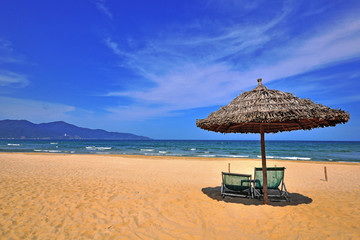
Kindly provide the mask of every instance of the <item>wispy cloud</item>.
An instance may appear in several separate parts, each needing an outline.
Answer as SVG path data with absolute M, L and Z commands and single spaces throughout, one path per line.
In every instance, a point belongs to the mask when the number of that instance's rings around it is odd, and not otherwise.
M 156 87 L 149 89 L 139 89 L 139 91 L 117 92 L 109 92 L 108 96 L 126 96 L 131 97 L 141 103 L 145 102 L 156 104 L 164 113 L 179 110 L 216 105 L 227 100 L 240 89 L 252 86 L 254 82 L 242 77 L 241 72 L 235 69 L 233 64 L 229 61 L 239 53 L 244 54 L 258 49 L 272 39 L 266 32 L 280 22 L 288 12 L 284 11 L 269 22 L 256 26 L 235 26 L 224 31 L 220 35 L 210 36 L 197 35 L 190 37 L 189 31 L 194 30 L 184 29 L 173 35 L 169 33 L 166 39 L 151 39 L 142 44 L 146 47 L 139 48 L 130 46 L 131 50 L 127 51 L 120 49 L 119 44 L 109 38 L 104 39 L 105 44 L 122 59 L 123 65 L 133 70 L 142 77 L 154 83 Z M 234 88 L 234 82 L 238 87 Z M 225 57 L 231 59 L 226 61 Z
M 97 9 L 107 16 L 108 18 L 113 19 L 113 16 L 109 9 L 106 5 L 106 0 L 96 0 L 95 4 L 96 4 Z
M 13 45 L 11 41 L 4 39 L 0 38 L 0 64 L 9 63 L 16 63 L 23 62 L 23 59 L 19 56 L 14 53 Z
M 76 109 L 72 106 L 48 102 L 37 101 L 28 99 L 24 99 L 5 97 L 0 97 L 1 106 L 0 109 L 0 119 L 26 119 L 31 121 L 38 122 L 53 121 L 61 119 L 65 119 L 68 113 L 73 111 Z
M 2 65 L 2 68 L 0 68 L 0 87 L 8 87 L 19 88 L 27 86 L 29 82 L 28 76 L 24 75 L 25 74 L 15 73 L 16 72 L 6 70 L 7 67 L 12 64 L 24 63 L 22 59 L 13 52 L 15 52 L 13 46 L 12 42 L 8 40 L 0 38 L 0 65 Z
M 136 47 L 120 48 L 118 43 L 109 37 L 104 40 L 106 44 L 114 53 L 118 55 L 124 65 L 155 85 L 155 87 L 128 91 L 117 91 L 109 92 L 108 96 L 128 96 L 140 103 L 147 103 L 142 112 L 151 112 L 144 109 L 148 106 L 150 110 L 164 113 L 179 110 L 217 105 L 227 103 L 242 89 L 246 89 L 256 84 L 256 78 L 263 77 L 265 82 L 293 76 L 337 62 L 352 59 L 360 56 L 360 17 L 350 14 L 337 22 L 327 27 L 321 26 L 321 31 L 297 38 L 288 38 L 292 41 L 284 42 L 280 40 L 285 36 L 281 27 L 291 16 L 291 6 L 285 4 L 282 12 L 265 23 L 240 25 L 224 28 L 212 23 L 211 27 L 215 29 L 209 35 L 197 34 L 192 25 L 187 28 L 183 26 L 177 31 L 171 31 L 161 34 L 164 38 L 153 38 L 145 40 Z M 132 111 L 131 109 L 121 109 L 121 112 Z M 115 113 L 117 109 L 110 109 Z
M 115 54 L 120 55 L 124 55 L 126 54 L 122 52 L 124 51 L 119 50 L 121 49 L 119 48 L 117 43 L 111 40 L 111 38 L 107 38 L 105 39 L 104 40 L 105 43 Z
M 356 94 L 358 95 L 352 95 L 340 98 L 336 101 L 337 104 L 342 103 L 340 104 L 349 103 L 360 102 L 360 94 Z
M 28 85 L 29 83 L 28 77 L 25 75 L 12 72 L 8 71 L 1 71 L 0 69 L 0 86 L 15 87 L 24 87 Z
M 0 49 L 2 50 L 13 51 L 12 44 L 10 41 L 0 38 Z
M 145 104 L 141 105 L 133 106 L 122 106 L 107 108 L 106 110 L 111 113 L 107 117 L 117 121 L 118 122 L 120 121 L 125 122 L 130 120 L 134 121 L 138 120 L 142 120 L 152 118 L 157 118 L 160 116 L 176 116 L 177 114 L 173 112 L 173 108 L 169 108 L 165 106 L 155 107 L 155 108 Z

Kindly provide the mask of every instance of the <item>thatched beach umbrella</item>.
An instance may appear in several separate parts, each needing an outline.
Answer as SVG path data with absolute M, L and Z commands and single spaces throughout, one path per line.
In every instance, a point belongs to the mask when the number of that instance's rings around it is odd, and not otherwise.
M 290 93 L 283 92 L 276 90 L 270 90 L 262 84 L 262 79 L 258 79 L 258 86 L 252 90 L 241 94 L 227 105 L 212 113 L 205 119 L 199 119 L 196 121 L 197 127 L 206 130 L 223 133 L 261 133 L 261 148 L 262 158 L 263 180 L 264 204 L 268 203 L 267 184 L 266 159 L 265 150 L 264 133 L 273 133 L 296 130 L 309 130 L 313 128 L 333 126 L 339 123 L 346 123 L 351 116 L 347 113 L 339 109 L 332 109 L 323 105 L 315 103 L 309 99 L 301 99 Z

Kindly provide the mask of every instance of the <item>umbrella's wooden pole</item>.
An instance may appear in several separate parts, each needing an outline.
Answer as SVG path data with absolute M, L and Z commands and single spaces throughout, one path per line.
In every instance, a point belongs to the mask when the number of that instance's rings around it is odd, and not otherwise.
M 264 195 L 263 200 L 264 204 L 268 204 L 268 196 L 267 179 L 267 173 L 266 162 L 265 145 L 264 129 L 263 125 L 260 125 L 261 143 L 261 150 L 262 160 L 263 178 L 263 193 Z

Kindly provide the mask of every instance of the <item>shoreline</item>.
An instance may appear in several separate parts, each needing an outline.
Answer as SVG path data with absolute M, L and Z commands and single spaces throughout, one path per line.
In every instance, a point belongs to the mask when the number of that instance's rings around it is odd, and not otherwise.
M 69 153 L 58 153 L 36 152 L 0 152 L 0 157 L 1 155 L 12 154 L 47 155 L 52 156 L 50 155 L 58 156 L 56 155 L 65 156 L 92 156 L 113 157 L 136 158 L 146 158 L 156 160 L 156 159 L 161 160 L 175 160 L 200 161 L 260 161 L 261 163 L 261 158 L 235 158 L 215 157 L 211 157 L 181 156 L 151 156 L 147 155 L 113 154 L 101 154 L 93 153 L 95 154 L 81 153 L 77 154 Z M 295 162 L 302 163 L 325 164 L 334 164 L 355 165 L 359 165 L 360 167 L 360 162 L 333 161 L 324 161 L 302 160 L 297 160 L 279 159 L 271 158 L 266 160 L 269 162 Z

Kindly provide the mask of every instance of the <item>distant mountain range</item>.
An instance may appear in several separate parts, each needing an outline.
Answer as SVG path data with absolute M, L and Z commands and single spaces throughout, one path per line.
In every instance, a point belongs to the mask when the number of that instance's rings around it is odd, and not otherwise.
M 54 122 L 37 124 L 24 120 L 0 120 L 0 139 L 55 139 L 59 140 L 64 139 L 64 140 L 79 139 L 96 139 L 107 140 L 105 139 L 114 140 L 150 140 L 150 138 L 142 136 L 139 136 L 129 133 L 109 132 L 104 130 L 98 129 L 91 129 L 79 127 L 62 121 L 58 121 Z

